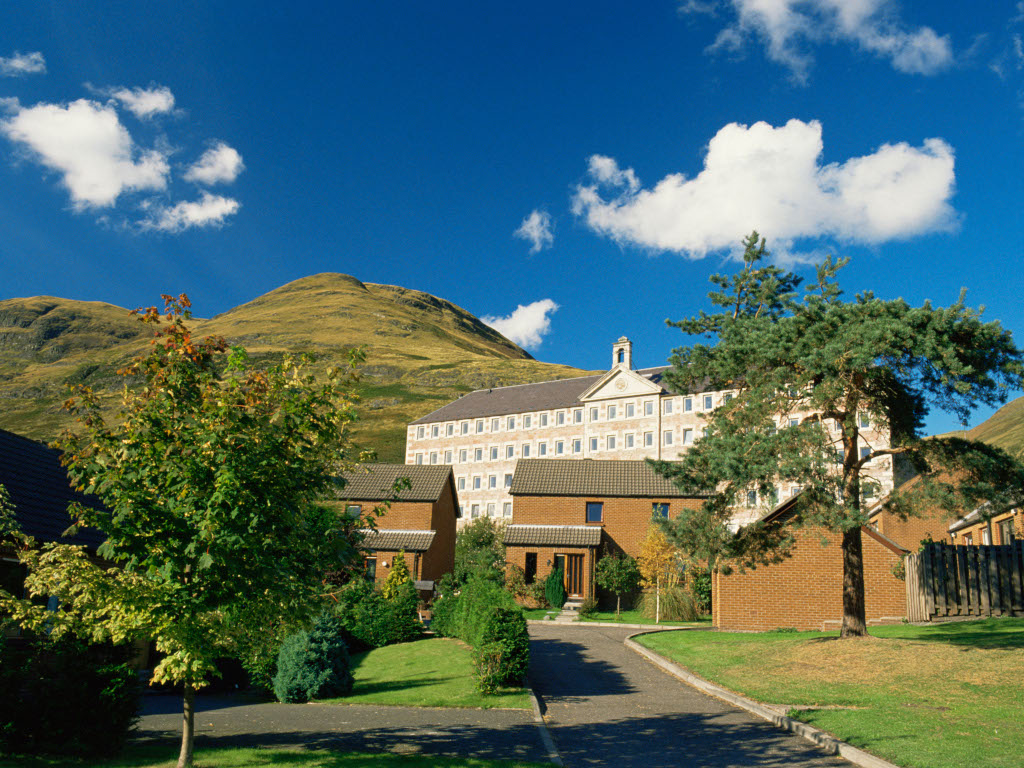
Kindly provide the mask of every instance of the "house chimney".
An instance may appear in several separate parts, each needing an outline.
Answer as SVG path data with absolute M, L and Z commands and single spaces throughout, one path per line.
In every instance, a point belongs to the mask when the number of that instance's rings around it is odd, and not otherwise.
M 618 339 L 613 345 L 613 368 L 622 368 L 626 370 L 632 370 L 632 343 L 627 337 L 623 336 Z

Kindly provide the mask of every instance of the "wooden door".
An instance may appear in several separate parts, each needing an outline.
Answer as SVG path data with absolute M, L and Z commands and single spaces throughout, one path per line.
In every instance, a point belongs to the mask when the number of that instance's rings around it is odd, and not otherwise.
M 583 571 L 583 564 L 584 556 L 581 554 L 569 554 L 564 556 L 565 564 L 565 586 L 568 597 L 579 598 L 583 597 L 584 584 Z

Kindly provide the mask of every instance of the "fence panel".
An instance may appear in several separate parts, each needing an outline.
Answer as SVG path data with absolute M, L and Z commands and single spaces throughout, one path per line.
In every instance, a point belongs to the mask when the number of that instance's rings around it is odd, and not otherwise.
M 1024 540 L 1007 546 L 985 545 L 956 545 L 933 543 L 924 546 L 920 552 L 907 557 L 905 561 L 908 621 L 926 621 L 953 616 L 979 616 L 1024 615 Z

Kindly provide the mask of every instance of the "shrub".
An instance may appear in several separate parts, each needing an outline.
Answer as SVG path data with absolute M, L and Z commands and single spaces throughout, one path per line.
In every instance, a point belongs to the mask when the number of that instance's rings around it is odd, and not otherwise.
M 353 652 L 408 641 L 416 638 L 422 630 L 418 617 L 419 598 L 412 581 L 407 581 L 397 586 L 394 599 L 387 599 L 368 582 L 362 579 L 354 579 L 339 592 L 335 613 L 343 629 L 343 636 Z
M 502 539 L 503 526 L 489 517 L 480 517 L 457 532 L 454 559 L 454 578 L 462 584 L 474 577 L 482 577 L 502 585 L 505 577 L 505 549 Z
M 129 647 L 106 644 L 91 645 L 70 637 L 54 640 L 46 638 L 30 637 L 6 642 L 0 640 L 0 753 L 44 753 L 90 757 L 110 757 L 121 751 L 137 718 L 141 689 L 136 672 L 129 662 L 134 652 Z
M 525 580 L 525 572 L 523 568 L 513 563 L 509 563 L 506 568 L 505 575 L 505 588 L 514 598 L 526 598 L 528 589 Z
M 591 616 L 597 613 L 598 607 L 597 601 L 595 597 L 591 596 L 583 600 L 579 609 L 579 614 L 582 616 Z
M 693 598 L 699 613 L 706 614 L 711 612 L 712 586 L 712 578 L 710 570 L 705 568 L 693 568 L 687 572 L 688 581 Z
M 454 626 L 455 615 L 458 607 L 459 595 L 456 590 L 456 583 L 450 574 L 445 574 L 436 584 L 438 595 L 435 599 L 432 606 L 431 630 L 438 636 L 449 637 L 455 637 Z
M 281 648 L 277 662 L 277 671 L 273 680 L 274 693 L 281 702 L 301 703 L 314 699 L 338 697 L 347 695 L 351 692 L 354 681 L 350 669 L 350 659 L 342 634 L 343 627 L 337 617 L 324 613 L 309 631 L 300 631 L 288 637 Z
M 621 612 L 621 598 L 623 594 L 632 593 L 637 589 L 641 578 L 641 574 L 635 559 L 627 555 L 616 553 L 607 554 L 598 561 L 595 571 L 595 580 L 598 586 L 608 590 L 616 595 L 616 616 Z
M 545 597 L 548 603 L 552 608 L 561 609 L 566 601 L 567 597 L 564 585 L 564 574 L 562 569 L 556 568 L 551 571 L 545 582 Z
M 397 598 L 401 589 L 402 585 L 411 581 L 409 570 L 405 558 L 405 552 L 402 550 L 394 555 L 391 569 L 381 588 L 381 592 L 384 598 L 390 600 Z
M 680 586 L 661 588 L 660 601 L 660 621 L 696 621 L 699 617 L 699 612 L 693 597 L 690 592 Z M 655 619 L 658 606 L 658 597 L 655 590 L 648 590 L 643 593 L 640 603 L 641 613 L 647 618 Z

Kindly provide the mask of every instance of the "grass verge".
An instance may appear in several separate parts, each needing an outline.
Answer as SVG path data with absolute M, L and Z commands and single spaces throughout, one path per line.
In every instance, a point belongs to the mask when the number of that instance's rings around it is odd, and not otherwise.
M 615 611 L 600 611 L 580 618 L 580 621 L 601 622 L 616 622 L 626 624 L 639 624 L 657 626 L 710 626 L 711 617 L 704 617 L 695 622 L 684 622 L 662 621 L 656 625 L 654 619 L 646 617 L 640 610 L 623 610 L 617 618 Z
M 907 768 L 1006 768 L 1019 765 L 1024 747 L 1024 689 L 1019 682 L 1024 676 L 1024 620 L 1004 618 L 921 627 L 905 625 L 871 628 L 871 637 L 839 641 L 836 633 L 788 632 L 759 633 L 689 632 L 652 634 L 637 639 L 644 645 L 676 661 L 702 677 L 761 702 L 789 707 L 791 715 L 835 735 L 840 739 Z
M 540 768 L 543 764 L 514 761 L 500 761 L 470 758 L 451 758 L 423 755 L 402 755 L 387 753 L 345 753 L 322 750 L 302 750 L 247 748 L 196 749 L 195 768 L 259 768 L 264 765 L 280 768 L 398 768 Z M 0 768 L 174 768 L 177 761 L 176 748 L 157 745 L 132 745 L 120 758 L 89 761 L 61 758 L 30 757 L 18 758 L 0 758 Z
M 352 660 L 355 683 L 352 694 L 344 698 L 325 700 L 325 703 L 432 707 L 531 709 L 529 695 L 521 688 L 500 689 L 495 695 L 483 695 L 477 691 L 469 649 L 457 640 L 445 638 L 425 638 L 416 641 L 378 648 L 362 654 L 353 655 Z

